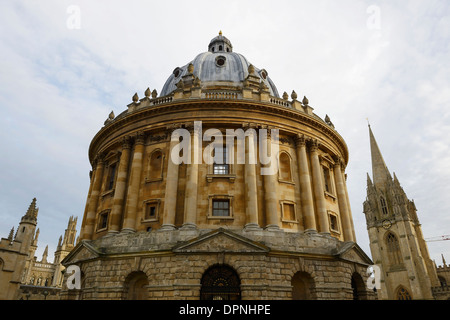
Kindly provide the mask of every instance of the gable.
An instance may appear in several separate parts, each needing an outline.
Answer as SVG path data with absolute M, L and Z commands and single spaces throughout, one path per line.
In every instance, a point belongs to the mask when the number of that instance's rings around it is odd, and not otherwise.
M 223 229 L 219 229 L 176 246 L 172 251 L 176 253 L 210 253 L 233 252 L 258 253 L 267 253 L 270 249 L 262 244 L 251 240 L 233 233 L 230 231 Z
M 365 265 L 373 265 L 372 261 L 356 243 L 352 242 L 347 242 L 342 245 L 342 247 L 338 250 L 337 255 L 340 259 Z
M 81 241 L 61 262 L 64 266 L 77 263 L 78 262 L 97 258 L 101 255 L 99 251 L 85 241 Z

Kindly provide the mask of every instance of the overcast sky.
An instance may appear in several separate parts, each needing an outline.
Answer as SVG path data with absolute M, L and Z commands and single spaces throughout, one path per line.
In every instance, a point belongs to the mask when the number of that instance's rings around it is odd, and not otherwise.
M 209 42 L 220 30 L 232 42 L 234 51 L 242 54 L 258 68 L 265 68 L 281 93 L 296 91 L 299 97 L 307 96 L 316 114 L 323 118 L 327 114 L 348 145 L 350 158 L 347 168 L 349 192 L 358 245 L 371 257 L 362 204 L 366 197 L 366 172 L 372 176 L 367 117 L 389 170 L 395 172 L 409 198 L 414 199 L 425 238 L 450 234 L 450 63 L 450 4 L 449 0 L 369 1 L 348 0 L 298 1 L 109 1 L 45 0 L 33 1 L 3 0 L 0 12 L 0 164 L 0 236 L 6 238 L 12 226 L 16 228 L 34 196 L 39 208 L 38 225 L 40 232 L 37 254 L 39 261 L 47 244 L 51 260 L 59 238 L 64 232 L 70 216 L 78 216 L 79 231 L 88 191 L 90 166 L 87 155 L 90 142 L 112 110 L 117 115 L 125 110 L 135 91 L 142 98 L 147 87 L 160 91 L 174 68 L 183 66 L 207 49 Z M 441 265 L 441 252 L 450 262 L 450 241 L 428 242 L 431 258 Z

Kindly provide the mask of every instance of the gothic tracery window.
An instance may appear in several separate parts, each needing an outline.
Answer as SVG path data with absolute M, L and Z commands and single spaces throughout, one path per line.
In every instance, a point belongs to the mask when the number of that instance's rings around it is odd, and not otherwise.
M 408 291 L 404 287 L 400 287 L 397 291 L 397 300 L 412 300 L 410 295 Z
M 393 265 L 401 265 L 402 263 L 400 248 L 399 243 L 397 238 L 394 234 L 390 233 L 389 233 L 386 238 L 388 255 L 389 255 L 389 260 L 392 266 Z

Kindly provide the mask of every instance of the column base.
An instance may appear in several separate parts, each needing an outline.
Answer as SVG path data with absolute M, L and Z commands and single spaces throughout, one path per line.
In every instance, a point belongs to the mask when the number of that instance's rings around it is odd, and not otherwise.
M 129 228 L 123 228 L 120 233 L 123 234 L 128 234 L 135 233 L 136 231 L 135 229 Z
M 172 231 L 176 229 L 175 225 L 169 224 L 163 224 L 158 231 Z
M 304 231 L 304 233 L 311 234 L 317 234 L 318 233 L 316 229 L 308 229 Z
M 105 236 L 103 237 L 109 237 L 119 234 L 119 231 L 113 230 L 109 230 Z
M 243 229 L 244 232 L 259 231 L 263 229 L 256 223 L 249 223 L 245 225 Z
M 185 225 L 184 223 L 180 229 L 181 230 L 197 230 L 197 225 L 194 223 L 185 223 Z
M 264 229 L 264 230 L 269 231 L 282 231 L 280 227 L 278 225 L 270 224 L 271 225 L 267 225 Z

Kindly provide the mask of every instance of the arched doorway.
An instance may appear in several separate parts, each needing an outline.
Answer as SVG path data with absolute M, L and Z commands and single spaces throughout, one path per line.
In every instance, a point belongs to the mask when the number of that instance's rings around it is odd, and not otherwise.
M 312 278 L 309 273 L 305 272 L 297 272 L 292 278 L 291 282 L 292 288 L 292 300 L 311 300 L 315 299 L 313 290 L 314 288 L 314 282 Z
M 353 273 L 351 280 L 351 285 L 353 292 L 353 300 L 367 300 L 367 293 L 366 289 L 365 284 L 360 274 L 356 273 Z
M 239 276 L 233 268 L 225 265 L 217 265 L 209 268 L 203 275 L 201 282 L 200 300 L 241 300 L 240 281 Z
M 125 281 L 124 292 L 123 300 L 148 300 L 148 279 L 145 273 L 141 271 L 137 272 L 134 272 L 128 275 Z

